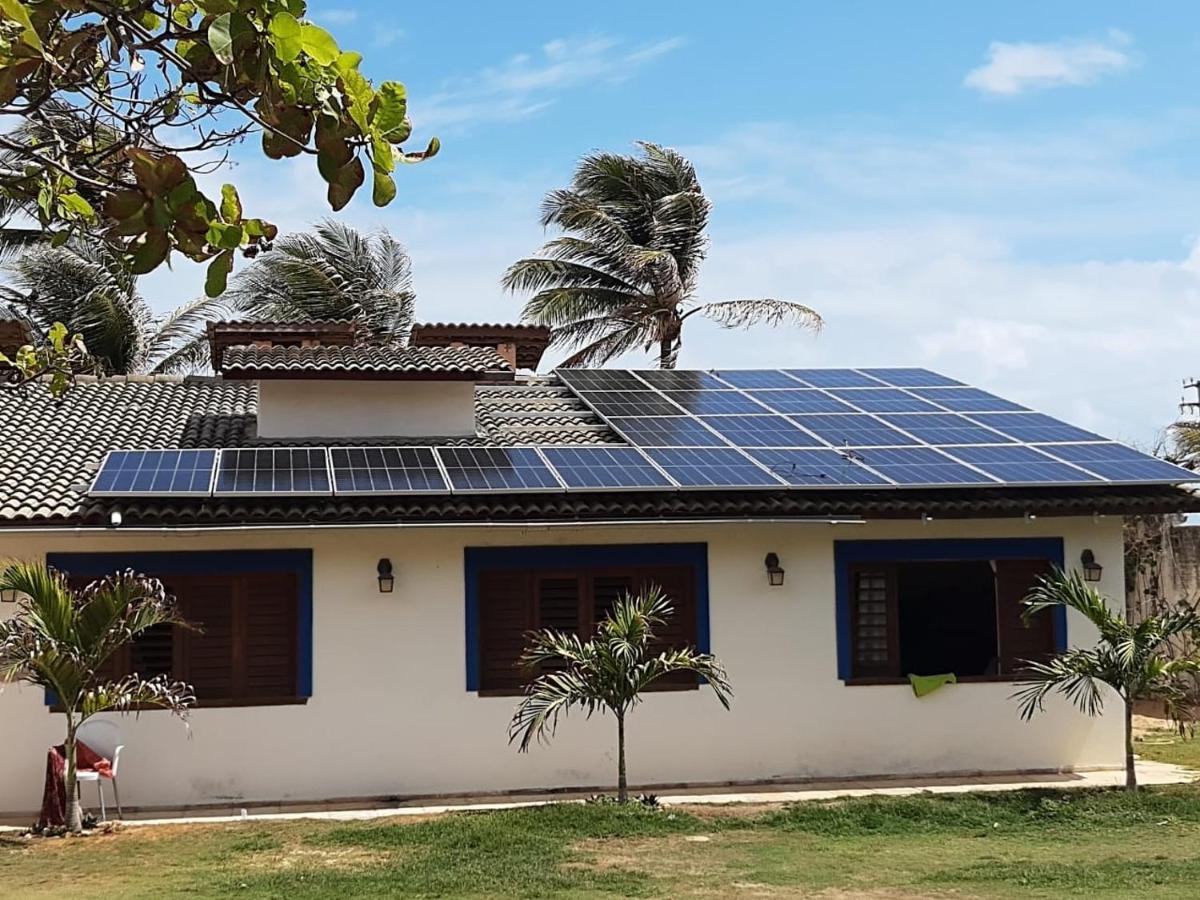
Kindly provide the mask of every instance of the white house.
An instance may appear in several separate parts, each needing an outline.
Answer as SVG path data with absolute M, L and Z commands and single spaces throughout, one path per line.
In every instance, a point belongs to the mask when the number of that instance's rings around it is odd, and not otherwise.
M 127 807 L 169 807 L 601 787 L 613 782 L 614 723 L 570 718 L 551 745 L 518 755 L 505 734 L 524 675 L 512 665 L 529 627 L 587 628 L 617 595 L 654 581 L 670 592 L 678 611 L 665 638 L 713 650 L 726 665 L 736 692 L 728 713 L 702 684 L 675 683 L 649 697 L 630 719 L 630 781 L 641 786 L 903 774 L 1057 771 L 1122 765 L 1120 716 L 1089 719 L 1057 700 L 1035 721 L 1022 723 L 1010 698 L 1022 662 L 1095 637 L 1083 622 L 1048 614 L 1024 626 L 1018 604 L 1039 573 L 1089 559 L 1102 566 L 1099 588 L 1122 597 L 1122 515 L 1196 509 L 1185 471 L 919 368 L 683 372 L 567 371 L 531 377 L 547 340 L 543 330 L 509 326 L 418 326 L 408 348 L 363 348 L 348 325 L 221 325 L 210 327 L 216 378 L 85 378 L 60 406 L 39 389 L 0 393 L 0 558 L 44 559 L 82 582 L 128 567 L 162 578 L 203 634 L 156 632 L 143 636 L 113 670 L 171 674 L 194 684 L 200 701 L 188 728 L 158 710 L 123 719 L 122 799 Z M 46 748 L 62 740 L 62 721 L 39 691 L 11 684 L 0 695 L 0 812 L 26 820 L 39 803 Z M 954 672 L 960 682 L 918 699 L 905 676 Z

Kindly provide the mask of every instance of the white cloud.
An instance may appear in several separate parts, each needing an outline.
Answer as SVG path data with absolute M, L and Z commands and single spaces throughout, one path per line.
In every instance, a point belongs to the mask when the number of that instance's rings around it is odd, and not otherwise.
M 396 43 L 404 37 L 406 33 L 403 28 L 382 26 L 375 29 L 371 40 L 372 46 L 379 48 L 388 47 Z
M 1060 86 L 1078 86 L 1092 84 L 1104 75 L 1121 72 L 1133 66 L 1135 61 L 1129 50 L 1131 39 L 1120 31 L 1110 30 L 1105 39 L 1071 39 L 1042 43 L 1023 42 L 1017 43 L 994 42 L 989 46 L 987 62 L 969 72 L 964 79 L 964 85 L 987 94 L 1013 96 L 1027 90 Z
M 351 8 L 331 8 L 311 11 L 311 17 L 317 21 L 331 25 L 345 25 L 355 23 L 358 19 L 358 11 Z
M 413 117 L 422 129 L 433 130 L 460 127 L 483 121 L 511 121 L 530 117 L 549 107 L 561 92 L 598 83 L 614 84 L 629 80 L 641 68 L 683 46 L 683 38 L 674 37 L 647 44 L 632 46 L 610 37 L 601 36 L 584 39 L 558 39 L 545 43 L 537 53 L 515 55 L 502 64 L 485 68 L 469 76 L 450 81 L 440 92 L 412 101 Z

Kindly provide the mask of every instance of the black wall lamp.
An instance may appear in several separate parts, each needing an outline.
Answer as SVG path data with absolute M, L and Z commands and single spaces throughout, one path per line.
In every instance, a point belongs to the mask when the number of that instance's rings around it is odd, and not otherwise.
M 381 558 L 377 564 L 378 582 L 380 593 L 389 593 L 393 592 L 395 580 L 393 566 L 389 558 Z
M 1085 549 L 1081 554 L 1080 560 L 1083 572 L 1084 580 L 1088 582 L 1097 582 L 1101 580 L 1103 566 L 1096 561 L 1094 553 L 1091 549 Z
M 0 590 L 0 602 L 5 603 L 15 603 L 17 598 L 17 591 L 10 591 Z
M 767 572 L 770 586 L 780 586 L 784 584 L 785 570 L 781 567 L 778 555 L 773 552 L 769 552 L 765 558 L 765 565 Z

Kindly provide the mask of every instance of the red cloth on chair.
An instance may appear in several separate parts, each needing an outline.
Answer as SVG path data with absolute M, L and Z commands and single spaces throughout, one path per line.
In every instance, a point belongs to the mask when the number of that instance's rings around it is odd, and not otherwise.
M 65 745 L 59 745 L 48 750 L 46 772 L 42 805 L 37 825 L 38 829 L 60 828 L 66 825 L 66 796 L 65 783 L 66 761 Z M 111 761 L 99 755 L 84 743 L 76 741 L 76 762 L 77 770 L 95 770 L 102 777 L 112 779 Z

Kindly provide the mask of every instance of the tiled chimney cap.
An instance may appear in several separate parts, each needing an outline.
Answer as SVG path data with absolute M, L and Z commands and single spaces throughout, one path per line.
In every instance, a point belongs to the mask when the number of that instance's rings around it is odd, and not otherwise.
M 551 331 L 545 326 L 517 324 L 456 323 L 426 323 L 413 326 L 409 343 L 415 347 L 442 347 L 459 345 L 471 347 L 490 347 L 496 349 L 517 368 L 536 370 L 542 356 L 550 341 Z

